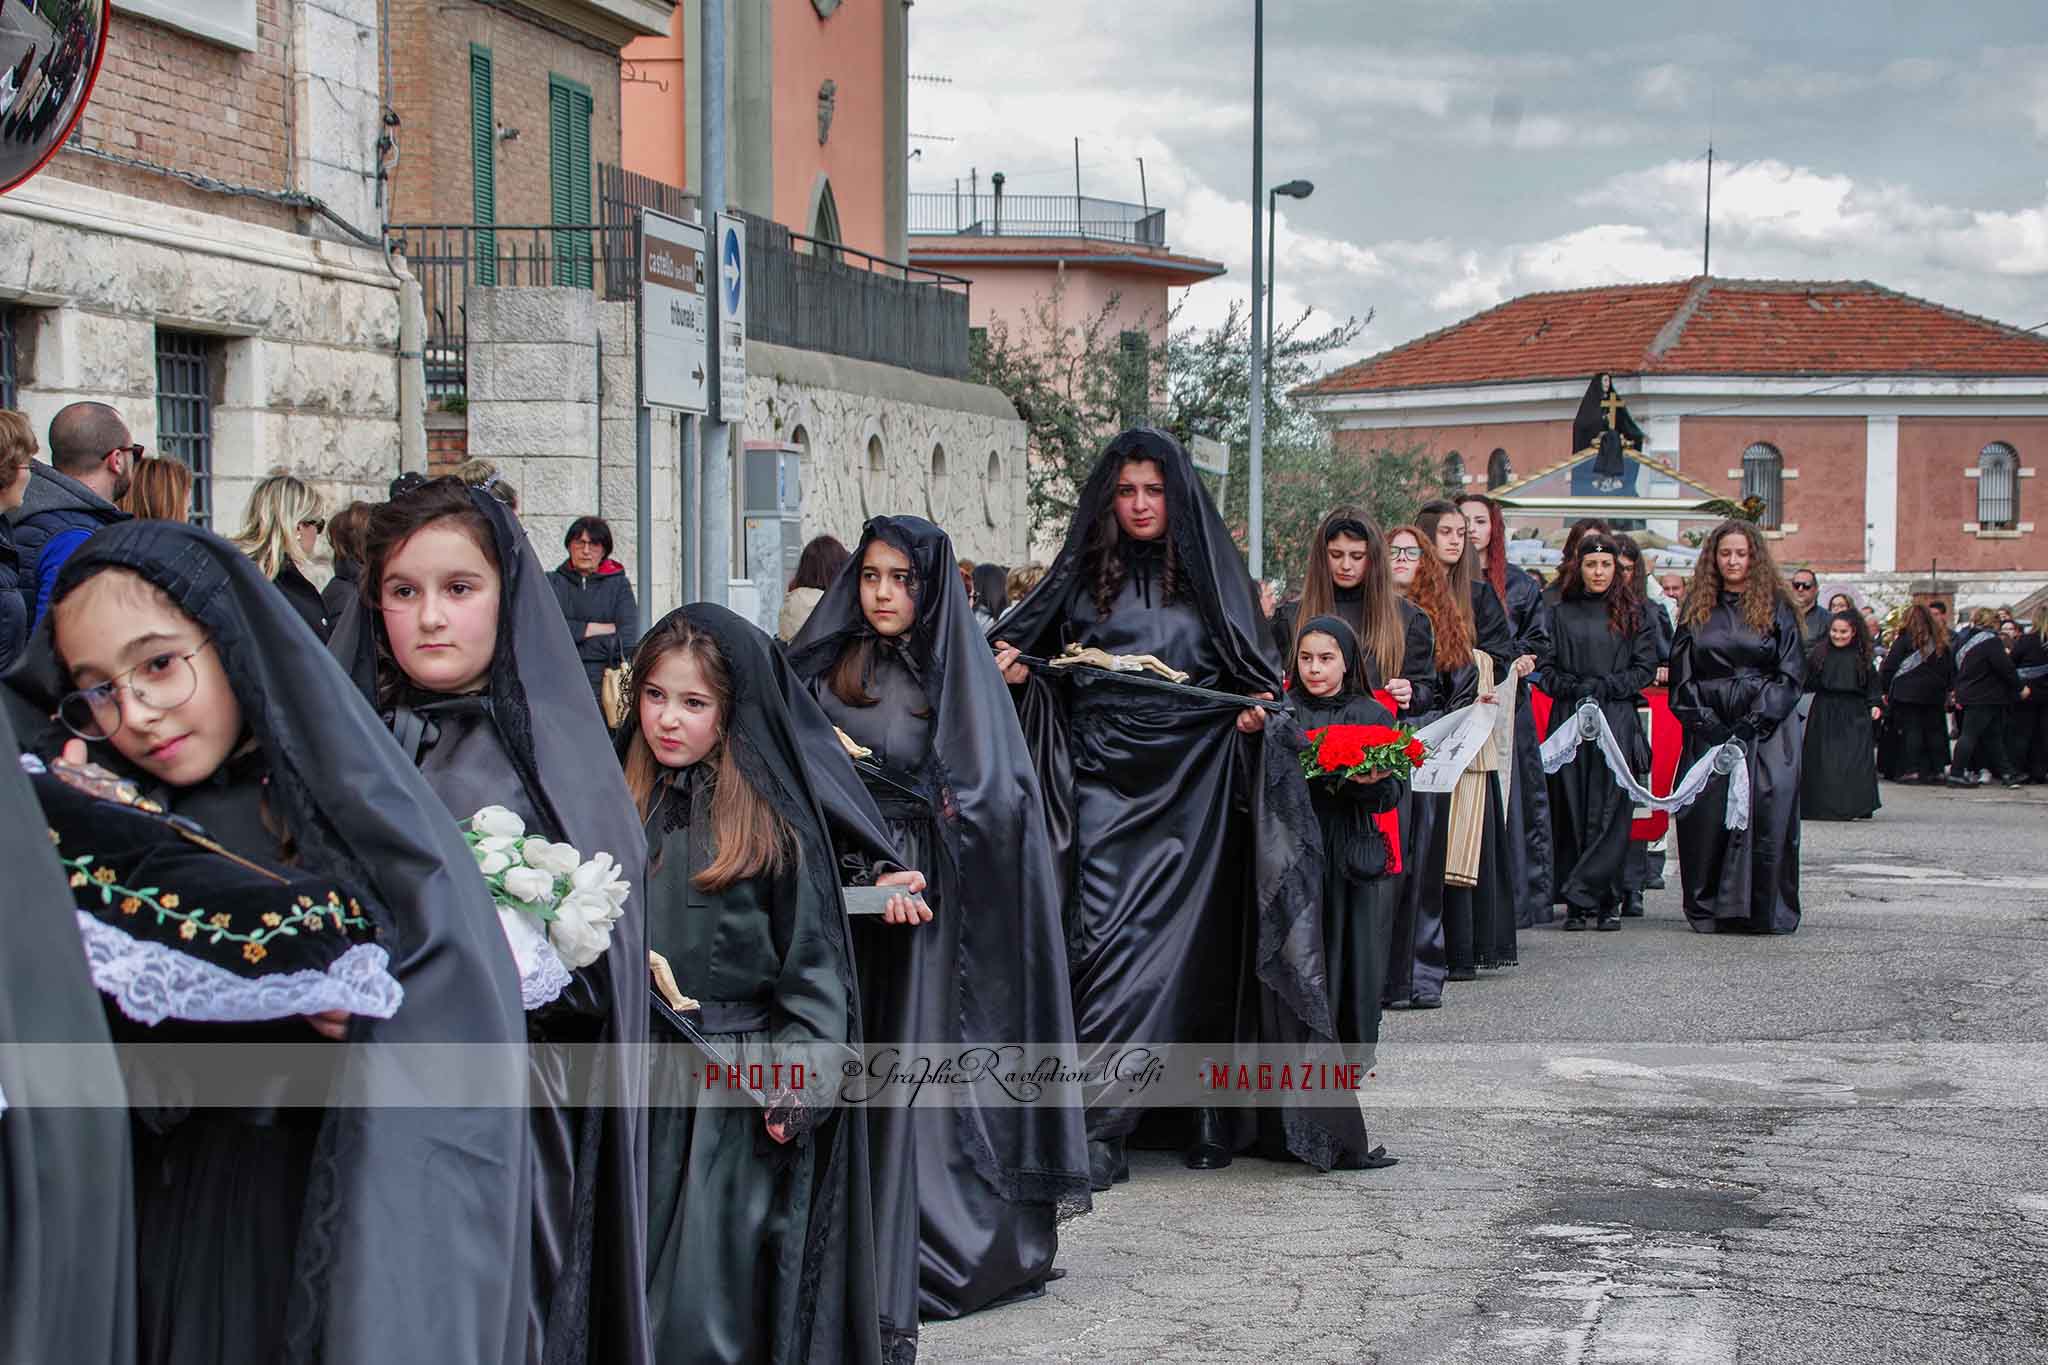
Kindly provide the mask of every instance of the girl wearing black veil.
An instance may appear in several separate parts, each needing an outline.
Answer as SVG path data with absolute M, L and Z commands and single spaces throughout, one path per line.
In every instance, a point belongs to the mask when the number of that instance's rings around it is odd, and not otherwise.
M 671 613 L 643 638 L 632 667 L 633 708 L 618 736 L 627 779 L 649 834 L 648 944 L 673 974 L 671 1003 L 694 1004 L 703 1034 L 741 1061 L 804 1063 L 835 1080 L 861 1046 L 860 1009 L 827 799 L 811 779 L 830 728 L 765 635 L 724 608 L 700 603 Z M 693 1362 L 852 1362 L 873 1365 L 883 1359 L 875 1300 L 875 1249 L 867 1150 L 867 1110 L 785 1084 L 763 1108 L 699 1103 L 701 1059 L 679 1046 L 658 1049 L 650 1092 L 650 1316 L 663 1365 Z
M 1407 787 L 1405 780 L 1385 774 L 1366 774 L 1339 782 L 1310 778 L 1311 798 L 1320 828 L 1324 853 L 1322 927 L 1329 972 L 1328 988 L 1338 1040 L 1349 1058 L 1370 1065 L 1378 1036 L 1399 879 L 1387 872 L 1395 857 L 1373 816 L 1396 808 Z M 1367 667 L 1348 624 L 1334 616 L 1313 616 L 1299 629 L 1287 696 L 1296 723 L 1304 732 L 1335 725 L 1394 725 L 1394 715 L 1360 685 Z M 1344 1163 L 1345 1167 L 1374 1169 L 1396 1164 L 1380 1147 Z
M 572 1045 L 645 1042 L 647 973 L 638 896 L 644 872 L 644 837 L 610 750 L 610 739 L 543 568 L 509 508 L 489 492 L 449 477 L 412 483 L 372 511 L 366 532 L 362 599 L 336 624 L 331 647 L 457 822 L 492 804 L 513 811 L 531 833 L 572 845 L 586 860 L 608 852 L 634 893 L 601 958 L 569 975 L 558 996 L 527 1011 L 534 1195 L 527 1353 L 530 1361 L 637 1361 L 646 1358 L 643 1074 L 624 1049 Z
M 1881 805 L 1875 757 L 1875 723 L 1882 714 L 1880 685 L 1866 625 L 1859 611 L 1839 611 L 1830 618 L 1826 637 L 1808 653 L 1805 688 L 1816 695 L 1804 732 L 1801 798 L 1801 819 L 1854 820 L 1870 818 Z
M 1685 914 L 1696 933 L 1790 934 L 1798 929 L 1801 753 L 1798 725 L 1787 725 L 1802 694 L 1805 664 L 1804 633 L 1762 535 L 1752 523 L 1730 520 L 1708 533 L 1682 606 L 1671 666 L 1671 706 L 1686 735 L 1681 767 L 1688 770 L 1709 748 L 1731 739 L 1741 740 L 1750 783 L 1750 814 L 1744 830 L 1725 828 L 1726 778 L 1717 777 L 1676 820 Z
M 1636 715 L 1637 696 L 1656 673 L 1657 637 L 1641 600 L 1622 574 L 1623 547 L 1606 533 L 1594 533 L 1581 540 L 1577 555 L 1560 568 L 1559 599 L 1550 610 L 1549 654 L 1537 671 L 1536 682 L 1555 702 L 1553 725 L 1570 725 L 1580 706 L 1589 700 L 1599 709 L 1639 778 L 1648 775 L 1650 755 Z M 1627 869 L 1633 808 L 1598 746 L 1583 743 L 1549 780 L 1549 808 L 1560 876 L 1557 892 L 1566 907 L 1565 930 L 1584 930 L 1592 918 L 1600 931 L 1618 931 L 1628 888 Z
M 1551 819 L 1534 713 L 1523 696 L 1518 702 L 1514 719 L 1514 769 L 1504 810 L 1506 838 L 1503 853 L 1517 928 L 1529 928 L 1552 919 L 1554 855 L 1550 846 Z M 1508 529 L 1500 502 L 1489 496 L 1470 491 L 1457 494 L 1453 501 L 1466 518 L 1470 551 L 1475 558 L 1476 577 L 1489 586 L 1504 612 L 1510 639 L 1511 666 L 1526 680 L 1549 651 L 1550 627 L 1542 589 L 1525 569 L 1507 562 Z
M 1461 844 L 1468 848 L 1471 834 L 1461 820 L 1459 798 L 1454 794 L 1444 828 L 1449 868 L 1444 893 L 1444 929 L 1449 981 L 1475 980 L 1477 967 L 1498 968 L 1517 962 L 1517 913 L 1507 857 L 1506 807 L 1497 774 L 1475 766 L 1482 793 L 1469 818 L 1477 822 L 1478 857 L 1468 879 L 1461 871 L 1456 853 Z M 1460 612 L 1473 644 L 1469 660 L 1444 679 L 1447 712 L 1474 700 L 1489 700 L 1518 658 L 1503 604 L 1479 570 L 1479 557 L 1470 542 L 1464 515 L 1452 502 L 1438 500 L 1423 504 L 1415 524 L 1431 537 L 1430 546 L 1447 571 L 1454 608 Z
M 86 758 L 140 785 L 109 803 L 52 777 L 45 812 L 99 800 L 105 814 L 58 830 L 62 857 L 89 857 L 118 827 L 131 841 L 92 873 L 112 891 L 123 866 L 201 866 L 216 882 L 163 880 L 114 900 L 130 945 L 90 932 L 90 960 L 139 967 L 162 983 L 171 953 L 199 959 L 160 994 L 125 994 L 136 974 L 99 978 L 118 1036 L 197 1042 L 318 1041 L 315 1034 L 360 1043 L 513 1044 L 520 1032 L 518 1004 L 492 904 L 459 835 L 299 616 L 240 552 L 206 531 L 179 523 L 138 520 L 97 534 L 65 563 L 27 661 L 9 684 L 74 730 L 107 740 L 66 744 L 66 765 Z M 418 1074 L 410 1061 L 355 1047 L 326 1065 L 253 1077 L 276 1103 L 238 1109 L 189 1107 L 188 1076 L 152 1067 L 137 1105 L 140 1335 L 143 1361 L 462 1359 L 517 1365 L 523 1356 L 523 1304 L 511 1288 L 523 1270 L 530 1203 L 517 1052 L 465 1049 L 463 1077 Z M 361 946 L 376 948 L 403 996 L 393 1000 L 372 975 L 266 971 L 315 951 L 319 943 L 362 939 L 333 961 L 362 963 Z M 418 1094 L 450 1095 L 458 1083 L 485 1108 L 405 1108 Z M 289 905 L 254 904 L 240 894 L 245 873 Z M 214 911 L 194 933 L 157 933 L 203 906 Z M 145 848 L 129 832 L 151 818 L 162 833 Z M 72 769 L 94 792 L 114 789 Z M 278 1014 L 303 1006 L 306 1023 Z M 286 940 L 285 913 L 301 926 Z
M 1270 698 L 1281 688 L 1258 593 L 1218 512 L 1179 443 L 1163 432 L 1139 427 L 1112 440 L 1081 492 L 1064 546 L 1042 581 L 990 632 L 1037 764 L 1062 881 L 1077 1030 L 1084 1054 L 1129 1042 L 1328 1041 L 1332 1035 L 1320 930 L 1319 864 L 1314 821 L 1294 752 L 1264 736 L 1264 711 L 1149 688 L 1097 669 L 1034 674 L 1019 656 L 1057 656 L 1067 644 L 1099 648 L 1113 655 L 1153 655 L 1207 689 Z M 1363 1146 L 1362 1123 L 1334 1130 L 1327 1116 L 1291 1112 L 1283 1118 L 1289 1150 L 1323 1170 Z M 1104 1105 L 1089 1112 L 1091 1180 L 1100 1189 L 1124 1177 L 1123 1143 L 1139 1124 L 1139 1111 Z M 1157 1139 L 1183 1145 L 1194 1168 L 1219 1168 L 1248 1140 L 1247 1123 L 1232 1131 L 1216 1110 L 1193 1110 L 1193 1132 L 1157 1132 Z
M 949 1048 L 1021 1042 L 1073 1045 L 1074 1021 L 1053 860 L 1037 780 L 1013 707 L 955 570 L 953 545 L 942 529 L 915 517 L 877 517 L 868 523 L 852 558 L 789 649 L 790 663 L 834 725 L 872 753 L 878 767 L 869 787 L 903 856 L 929 876 L 934 922 L 911 933 L 886 925 L 858 926 L 854 935 L 867 1039 Z M 885 1341 L 923 1316 L 953 1318 L 1042 1288 L 1057 1250 L 1057 1216 L 1089 1206 L 1085 1132 L 1079 1105 L 1052 1102 L 984 1108 L 962 1097 L 952 1106 L 871 1110 Z
M 99 998 L 83 960 L 71 896 L 30 783 L 14 761 L 19 744 L 6 707 L 0 707 L 0 856 L 10 873 L 6 952 L 0 955 L 0 1164 L 0 1353 L 0 1361 L 63 1361 L 70 1365 L 129 1365 L 136 1346 L 135 1243 L 130 1139 L 122 1079 Z M 92 1312 L 80 1311 L 79 1286 L 93 1286 Z
M 1332 614 L 1352 627 L 1366 670 L 1356 685 L 1368 692 L 1384 690 L 1393 696 L 1403 717 L 1428 712 L 1434 707 L 1434 639 L 1428 616 L 1395 591 L 1384 534 L 1368 513 L 1344 506 L 1329 513 L 1310 540 L 1301 598 L 1278 607 L 1273 620 L 1274 643 L 1282 660 L 1292 661 L 1300 622 Z

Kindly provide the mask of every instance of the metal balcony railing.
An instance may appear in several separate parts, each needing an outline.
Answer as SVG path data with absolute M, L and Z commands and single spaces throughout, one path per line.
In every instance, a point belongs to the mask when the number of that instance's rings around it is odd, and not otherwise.
M 910 194 L 909 231 L 914 235 L 1077 237 L 1162 248 L 1166 247 L 1165 209 L 1084 196 L 1003 194 L 984 192 L 922 192 Z

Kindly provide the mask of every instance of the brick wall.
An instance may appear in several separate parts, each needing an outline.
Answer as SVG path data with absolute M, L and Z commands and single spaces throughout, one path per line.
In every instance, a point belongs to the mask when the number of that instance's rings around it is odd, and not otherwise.
M 1976 467 L 1981 449 L 1992 441 L 2003 441 L 2016 449 L 2021 469 L 2048 469 L 2048 419 L 2038 418 L 1902 418 L 1899 423 L 1898 457 L 1900 522 L 1898 544 L 1898 568 L 1923 573 L 1930 560 L 1938 558 L 1942 571 L 1987 572 L 2010 570 L 2048 571 L 2048 532 L 2023 530 L 2017 537 L 1980 538 L 1962 530 L 1964 524 L 1977 522 L 1977 481 L 1965 472 Z M 2039 476 L 2019 479 L 2019 521 L 2048 528 L 2048 482 Z
M 553 219 L 549 186 L 549 74 L 554 73 L 588 87 L 592 100 L 590 139 L 593 162 L 619 162 L 619 54 L 602 43 L 517 6 L 431 0 L 391 0 L 393 104 L 400 116 L 401 162 L 394 176 L 392 222 L 467 223 L 474 221 L 469 60 L 471 42 L 488 47 L 492 52 L 494 119 L 499 126 L 519 129 L 518 139 L 496 144 L 496 222 L 507 224 L 543 224 Z
M 1859 571 L 1864 567 L 1866 546 L 1865 472 L 1868 450 L 1867 421 L 1861 416 L 1845 418 L 1683 418 L 1681 425 L 1681 472 L 1711 488 L 1726 489 L 1730 499 L 1740 499 L 1742 452 L 1753 442 L 1768 442 L 1780 451 L 1786 476 L 1782 485 L 1782 517 L 1787 533 L 1774 549 L 1781 565 L 1803 564 L 1819 570 Z M 1902 527 L 1916 515 L 1902 488 L 1900 507 Z
M 289 9 L 284 0 L 257 0 L 258 43 L 255 52 L 244 52 L 187 35 L 122 10 L 109 27 L 106 57 L 78 131 L 88 145 L 242 185 L 284 190 L 291 185 L 286 38 Z M 108 164 L 66 151 L 49 166 L 47 174 L 145 198 L 278 226 L 292 226 L 298 215 L 282 206 L 205 192 L 160 175 Z

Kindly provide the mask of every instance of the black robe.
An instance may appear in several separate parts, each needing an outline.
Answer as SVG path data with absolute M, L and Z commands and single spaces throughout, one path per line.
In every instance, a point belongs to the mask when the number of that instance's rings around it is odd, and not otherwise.
M 1380 1031 L 1381 1003 L 1391 946 L 1398 879 L 1386 871 L 1392 853 L 1372 816 L 1396 809 L 1408 786 L 1406 779 L 1388 777 L 1374 783 L 1307 779 L 1324 848 L 1323 931 L 1329 970 L 1329 995 L 1338 1038 L 1349 1058 L 1370 1067 Z M 1332 725 L 1395 725 L 1394 716 L 1353 681 L 1367 675 L 1355 637 L 1342 630 L 1343 621 L 1321 616 L 1308 623 L 1311 630 L 1324 630 L 1338 641 L 1346 663 L 1344 687 L 1328 698 L 1311 696 L 1295 677 L 1290 679 L 1289 702 L 1295 722 L 1304 732 Z
M 1041 781 L 1064 892 L 1077 1033 L 1084 1059 L 1136 1042 L 1327 1046 L 1333 1036 L 1321 926 L 1319 834 L 1295 755 L 1276 735 L 1238 733 L 1236 704 L 1161 692 L 1098 670 L 1034 676 L 1014 692 Z M 1041 582 L 989 634 L 1042 658 L 1073 642 L 1121 654 L 1154 654 L 1202 686 L 1244 695 L 1282 690 L 1256 591 L 1234 543 L 1181 446 L 1165 433 L 1140 428 L 1111 442 L 1082 491 L 1064 547 Z M 1085 548 L 1126 460 L 1156 461 L 1168 485 L 1168 538 L 1140 545 L 1119 540 L 1126 576 L 1107 613 L 1097 612 Z M 1324 1170 L 1363 1148 L 1363 1125 L 1354 1106 L 1344 1113 L 1288 1109 L 1281 1118 L 1290 1152 Z M 1137 1127 L 1142 1111 L 1104 1101 L 1089 1111 L 1090 1139 L 1121 1139 Z M 1166 572 L 1169 540 L 1174 569 L 1171 595 Z
M 645 1073 L 622 1049 L 578 1049 L 588 1044 L 646 1042 L 641 902 L 635 897 L 615 925 L 605 957 L 577 971 L 558 999 L 526 1015 L 527 1065 L 535 1102 L 528 1109 L 533 1206 L 527 1353 L 530 1362 L 643 1361 L 649 1353 L 645 1297 L 634 1289 L 645 1281 Z M 573 845 L 585 860 L 609 852 L 618 864 L 617 876 L 637 890 L 644 879 L 645 837 L 548 577 L 508 507 L 483 490 L 471 490 L 470 500 L 491 525 L 501 578 L 497 644 L 486 689 L 471 696 L 443 696 L 411 687 L 382 656 L 382 619 L 354 600 L 332 633 L 331 647 L 457 823 L 489 804 L 513 809 L 534 833 Z
M 1953 647 L 1936 654 L 1916 649 L 1901 635 L 1886 653 L 1878 674 L 1886 702 L 1880 761 L 1886 775 L 1895 778 L 1913 774 L 1924 780 L 1938 780 L 1949 764 L 1951 751 L 1945 706 L 1956 676 Z
M 1512 965 L 1517 962 L 1517 903 L 1510 877 L 1506 808 L 1498 775 L 1486 774 L 1481 851 L 1475 886 L 1442 886 L 1444 943 L 1448 967 L 1453 972 Z M 1470 598 L 1474 623 L 1475 649 L 1491 656 L 1496 687 L 1500 686 L 1515 655 L 1515 642 L 1502 603 L 1484 579 L 1473 583 Z M 1477 663 L 1469 663 L 1444 675 L 1440 684 L 1443 710 L 1447 712 L 1472 703 L 1479 695 Z M 1428 798 L 1440 803 L 1434 834 L 1440 844 L 1448 839 L 1450 795 L 1445 793 Z M 1432 855 L 1437 877 L 1441 878 L 1444 850 L 1440 846 Z
M 0 1105 L 0 1217 L 0 1360 L 125 1365 L 134 1359 L 136 1339 L 135 1242 L 128 1117 L 122 1108 L 123 1085 L 99 997 L 86 971 L 72 901 L 29 783 L 16 764 L 17 735 L 5 712 L 0 710 L 0 853 L 11 876 L 4 911 L 6 951 L 0 954 Z
M 348 1041 L 400 1047 L 336 1049 L 324 1108 L 284 1112 L 268 1133 L 231 1131 L 233 1119 L 214 1110 L 199 1123 L 159 1126 L 158 1158 L 170 1158 L 179 1179 L 150 1195 L 159 1232 L 142 1250 L 145 1275 L 173 1275 L 193 1293 L 168 1295 L 145 1336 L 157 1358 L 311 1361 L 433 1359 L 517 1363 L 523 1359 L 523 1302 L 511 1287 L 524 1275 L 529 1217 L 522 1071 L 513 1045 L 521 1035 L 517 992 L 490 898 L 458 833 L 304 622 L 239 550 L 196 526 L 146 519 L 102 530 L 65 563 L 56 596 L 103 567 L 135 571 L 203 626 L 217 651 L 256 746 L 224 777 L 178 793 L 179 811 L 218 827 L 223 843 L 273 855 L 282 829 L 300 870 L 364 887 L 403 1000 L 391 1018 L 353 1017 Z M 66 686 L 46 618 L 9 685 L 48 712 Z M 273 1208 L 238 1226 L 234 1214 L 263 1189 L 303 1204 L 303 1216 L 286 1220 Z M 404 1044 L 473 1043 L 451 1075 L 442 1056 Z M 210 1266 L 204 1245 L 177 1242 L 185 1233 L 212 1238 L 234 1264 Z M 261 1277 L 227 1280 L 253 1251 Z M 94 745 L 93 761 L 121 770 L 112 746 Z M 421 1093 L 450 1098 L 446 1107 L 417 1108 Z M 252 1346 L 251 1331 L 283 1336 Z M 307 1033 L 295 1019 L 276 1027 Z
M 1793 933 L 1799 924 L 1799 846 L 1800 726 L 1785 724 L 1797 707 L 1804 681 L 1804 635 L 1790 602 L 1777 603 L 1769 632 L 1760 634 L 1745 622 L 1738 594 L 1724 593 L 1705 621 L 1678 630 L 1671 666 L 1671 708 L 1685 731 L 1682 772 L 1713 746 L 1732 737 L 1742 739 L 1752 795 L 1747 828 L 1725 829 L 1726 778 L 1716 778 L 1677 820 L 1685 914 L 1697 932 Z
M 871 1044 L 943 1045 L 956 1054 L 969 1047 L 1029 1042 L 1073 1048 L 1074 1023 L 1055 874 L 1037 781 L 1010 699 L 961 586 L 951 542 L 938 527 L 915 517 L 883 517 L 870 521 L 844 572 L 825 594 L 788 650 L 790 663 L 832 723 L 869 750 L 909 792 L 880 776 L 868 786 L 902 859 L 926 873 L 934 922 L 914 929 L 869 922 L 853 929 L 866 1036 Z M 1042 1287 L 1057 1249 L 1056 1220 L 1090 1204 L 1085 1136 L 1076 1096 L 1021 1108 L 992 1093 L 993 1108 L 954 1100 L 952 1108 L 878 1108 L 870 1111 L 884 1334 L 915 1330 L 918 1315 L 952 1318 Z M 917 615 L 908 633 L 880 641 L 861 614 L 858 575 L 868 546 L 878 539 L 903 552 L 912 564 Z M 848 704 L 829 685 L 844 652 L 870 649 L 867 706 Z M 816 763 L 843 763 L 835 744 Z
M 1547 785 L 1541 764 L 1540 742 L 1527 696 L 1527 678 L 1518 694 L 1514 728 L 1514 773 L 1504 812 L 1507 838 L 1505 861 L 1517 928 L 1527 928 L 1552 919 L 1554 855 L 1551 845 L 1551 822 Z M 1530 654 L 1540 663 L 1549 651 L 1551 628 L 1542 589 L 1528 572 L 1511 564 L 1507 567 L 1505 613 L 1511 638 L 1510 659 Z
M 727 667 L 735 699 L 722 731 L 743 776 L 768 802 L 792 835 L 791 860 L 780 875 L 763 874 L 711 893 L 693 884 L 714 846 L 704 779 L 694 768 L 662 774 L 646 820 L 652 868 L 647 898 L 648 945 L 668 958 L 683 992 L 704 1004 L 703 1031 L 742 1062 L 804 1061 L 812 1071 L 788 1144 L 773 1143 L 756 1108 L 698 1103 L 703 1060 L 662 1030 L 650 1091 L 649 1305 L 660 1361 L 875 1365 L 884 1358 L 877 1318 L 875 1240 L 864 1105 L 831 1103 L 834 1085 L 862 1048 L 860 1005 L 831 826 L 812 774 L 824 770 L 802 736 L 816 727 L 791 715 L 791 702 L 816 711 L 765 634 L 720 606 L 699 604 L 678 609 L 649 632 L 660 632 L 679 616 L 712 637 Z M 618 732 L 622 755 L 641 742 L 637 706 Z
M 1441 911 L 1443 848 L 1434 828 L 1441 806 L 1432 796 L 1404 789 L 1398 808 L 1402 869 L 1396 883 L 1394 915 L 1383 1002 L 1399 1008 L 1414 1000 L 1439 1001 L 1446 972 Z M 1428 615 L 1402 598 L 1398 606 L 1404 626 L 1403 673 L 1411 688 L 1411 700 L 1400 719 L 1417 728 L 1440 715 L 1439 679 L 1435 662 L 1434 630 Z M 1427 863 L 1433 852 L 1436 861 L 1434 874 L 1429 874 Z
M 1810 667 L 1806 687 L 1816 695 L 1805 728 L 1801 791 L 1801 818 L 1820 820 L 1868 819 L 1880 806 L 1872 710 L 1881 696 L 1877 668 L 1854 650 L 1827 645 L 1821 654 L 1818 667 Z
M 1655 677 L 1657 630 L 1647 605 L 1635 631 L 1623 637 L 1611 629 L 1607 596 L 1582 595 L 1561 600 L 1550 609 L 1550 654 L 1532 680 L 1554 700 L 1553 726 L 1569 725 L 1583 701 L 1593 700 L 1622 746 L 1638 779 L 1647 776 L 1650 756 L 1635 713 L 1638 694 Z M 1558 894 L 1572 916 L 1618 911 L 1625 893 L 1625 872 L 1633 808 L 1597 745 L 1581 744 L 1567 764 L 1549 777 L 1549 807 L 1559 871 Z

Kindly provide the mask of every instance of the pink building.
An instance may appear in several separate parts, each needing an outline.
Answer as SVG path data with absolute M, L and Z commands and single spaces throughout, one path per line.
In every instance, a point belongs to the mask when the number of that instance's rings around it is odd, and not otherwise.
M 1164 341 L 1170 289 L 1190 286 L 1226 273 L 1221 263 L 1169 251 L 1165 245 L 1165 210 L 1099 199 L 1040 195 L 988 195 L 918 194 L 910 197 L 910 263 L 970 280 L 970 326 L 985 327 L 998 318 L 1015 328 L 1046 301 L 1052 302 L 1060 324 L 1081 324 L 1107 307 L 1113 332 L 1146 332 L 1156 344 Z
M 728 197 L 732 206 L 800 233 L 901 262 L 905 254 L 907 178 L 907 5 L 895 0 L 880 4 L 848 4 L 828 0 L 728 0 Z M 637 39 L 624 48 L 621 78 L 622 161 L 626 169 L 695 192 L 702 178 L 698 117 L 700 4 L 685 0 L 674 9 L 666 35 Z

